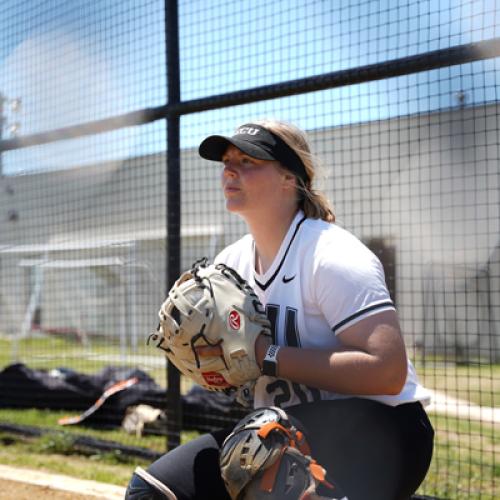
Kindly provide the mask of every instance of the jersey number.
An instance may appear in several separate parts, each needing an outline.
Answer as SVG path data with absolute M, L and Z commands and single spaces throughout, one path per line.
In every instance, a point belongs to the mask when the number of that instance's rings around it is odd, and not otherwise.
M 287 306 L 285 313 L 285 345 L 295 347 L 301 347 L 297 324 L 297 310 Z M 276 330 L 280 311 L 280 306 L 272 304 L 266 304 L 266 314 L 271 324 L 271 328 L 273 343 L 276 343 L 277 339 L 277 334 Z
M 281 406 L 291 400 L 293 395 L 292 392 L 296 395 L 301 403 L 306 403 L 310 401 L 318 401 L 322 398 L 318 389 L 295 383 L 279 379 L 269 384 L 266 388 L 268 394 L 276 393 L 273 402 L 274 406 Z M 286 307 L 285 316 L 285 345 L 295 347 L 301 346 L 297 323 L 297 310 L 290 307 Z M 280 312 L 280 308 L 278 305 L 266 304 L 266 313 L 271 324 L 271 331 L 274 344 L 278 338 L 276 330 Z

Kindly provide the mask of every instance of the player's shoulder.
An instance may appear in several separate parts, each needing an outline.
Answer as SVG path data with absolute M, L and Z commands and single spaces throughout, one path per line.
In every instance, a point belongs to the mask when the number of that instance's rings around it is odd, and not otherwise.
M 251 253 L 253 250 L 253 240 L 252 235 L 248 234 L 230 244 L 223 249 L 219 253 L 214 259 L 214 263 L 223 263 L 232 267 L 237 267 L 237 265 L 242 259 L 246 259 Z
M 311 262 L 314 269 L 318 270 L 327 268 L 348 271 L 356 271 L 365 267 L 370 268 L 378 266 L 378 259 L 372 251 L 355 235 L 351 232 L 337 224 L 319 220 L 307 219 L 304 229 L 304 241 L 302 242 L 304 250 L 311 258 Z
M 316 248 L 321 250 L 326 249 L 330 254 L 343 253 L 349 253 L 353 251 L 362 252 L 369 251 L 365 244 L 356 236 L 336 223 L 332 223 L 317 219 L 306 219 L 304 222 L 304 244 L 309 245 L 314 241 Z

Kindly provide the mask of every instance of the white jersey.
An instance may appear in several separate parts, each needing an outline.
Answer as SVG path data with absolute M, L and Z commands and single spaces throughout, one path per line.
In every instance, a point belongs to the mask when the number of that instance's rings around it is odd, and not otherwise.
M 247 235 L 223 250 L 215 259 L 216 263 L 222 262 L 235 269 L 253 288 L 265 307 L 272 326 L 275 344 L 308 348 L 326 348 L 333 349 L 340 345 L 337 334 L 362 319 L 385 310 L 395 310 L 386 286 L 383 268 L 378 258 L 354 236 L 337 225 L 314 219 L 307 219 L 300 210 L 292 223 L 270 268 L 262 275 L 255 271 L 255 245 L 251 235 Z M 310 387 L 270 376 L 263 376 L 258 379 L 255 392 L 255 407 L 273 405 L 283 407 L 320 400 L 352 397 Z M 429 393 L 419 384 L 412 364 L 408 361 L 408 374 L 404 388 L 398 395 L 362 396 L 394 406 L 403 403 L 417 401 L 428 402 Z

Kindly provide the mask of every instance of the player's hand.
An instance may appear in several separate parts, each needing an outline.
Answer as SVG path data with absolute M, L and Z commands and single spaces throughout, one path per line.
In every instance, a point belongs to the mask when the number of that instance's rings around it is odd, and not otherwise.
M 262 363 L 266 352 L 268 348 L 272 343 L 269 336 L 260 334 L 257 338 L 255 344 L 255 353 L 257 364 L 262 368 Z M 219 345 L 209 346 L 204 346 L 194 347 L 199 357 L 202 358 L 219 357 L 223 355 L 223 350 L 220 344 Z
M 201 346 L 195 347 L 195 350 L 200 358 L 202 358 L 219 357 L 223 355 L 223 350 L 219 343 L 218 345 L 210 346 L 211 345 Z
M 270 336 L 260 334 L 257 338 L 255 344 L 255 357 L 258 365 L 262 370 L 262 364 L 268 348 L 272 343 Z

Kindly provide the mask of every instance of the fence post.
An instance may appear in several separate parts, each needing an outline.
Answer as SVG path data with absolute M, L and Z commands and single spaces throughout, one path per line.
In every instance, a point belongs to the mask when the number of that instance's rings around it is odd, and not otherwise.
M 167 135 L 167 244 L 166 262 L 167 276 L 166 282 L 169 290 L 180 274 L 180 234 L 181 212 L 180 152 L 180 114 L 175 112 L 168 112 L 166 117 Z M 178 28 L 178 9 L 177 0 L 165 0 L 166 59 L 167 71 L 168 101 L 167 111 L 169 106 L 180 102 L 179 51 Z M 182 403 L 180 389 L 180 376 L 178 371 L 171 363 L 167 363 L 167 396 L 166 400 L 167 428 L 167 450 L 173 449 L 180 444 L 180 435 L 182 428 Z

